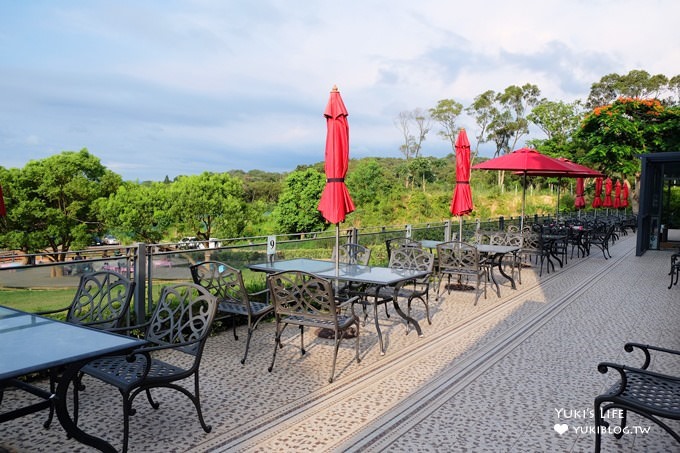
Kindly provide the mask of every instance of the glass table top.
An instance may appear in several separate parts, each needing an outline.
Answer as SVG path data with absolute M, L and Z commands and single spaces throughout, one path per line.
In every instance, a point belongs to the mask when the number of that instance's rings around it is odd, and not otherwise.
M 143 340 L 58 321 L 0 306 L 0 380 L 12 378 L 77 361 L 133 348 L 145 344 Z
M 339 268 L 335 270 L 335 262 L 309 259 L 293 259 L 252 265 L 248 266 L 251 270 L 269 272 L 292 271 L 294 270 L 308 272 L 322 278 L 382 285 L 393 285 L 402 281 L 425 276 L 428 272 L 422 271 L 401 269 L 340 263 Z

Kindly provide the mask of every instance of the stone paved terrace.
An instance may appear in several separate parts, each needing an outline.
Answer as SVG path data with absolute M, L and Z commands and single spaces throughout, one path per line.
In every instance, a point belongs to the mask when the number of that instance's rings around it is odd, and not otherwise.
M 481 298 L 475 307 L 472 292 L 452 292 L 438 301 L 431 300 L 432 326 L 423 321 L 424 338 L 412 332 L 405 336 L 405 327 L 392 308 L 388 319 L 381 310 L 379 318 L 387 343 L 387 353 L 381 357 L 371 318 L 361 334 L 362 362 L 353 361 L 353 339 L 342 342 L 334 384 L 327 384 L 332 349 L 331 341 L 307 334 L 308 355 L 299 356 L 297 329 L 291 327 L 272 373 L 267 372 L 273 348 L 273 323 L 265 323 L 255 333 L 247 364 L 240 365 L 244 336 L 236 342 L 229 331 L 210 338 L 205 351 L 201 379 L 204 414 L 214 430 L 204 434 L 189 399 L 170 391 L 156 391 L 162 408 L 153 411 L 141 395 L 136 401 L 137 414 L 131 419 L 130 452 L 302 452 L 306 451 L 473 452 L 592 452 L 594 441 L 592 412 L 593 398 L 610 385 L 614 376 L 600 374 L 595 367 L 601 360 L 641 365 L 641 358 L 623 351 L 624 342 L 634 341 L 680 349 L 680 286 L 667 290 L 670 251 L 651 251 L 640 257 L 634 256 L 635 238 L 627 235 L 611 247 L 612 259 L 606 260 L 596 248 L 588 258 L 574 258 L 563 268 L 538 278 L 536 266 L 522 270 L 522 283 L 514 292 L 506 282 L 498 299 L 490 285 L 487 299 Z M 89 449 L 68 439 L 57 424 L 48 430 L 41 427 L 47 413 L 40 413 L 0 425 L 0 445 L 12 452 L 57 451 L 81 452 Z M 82 394 L 80 425 L 87 431 L 101 434 L 119 449 L 122 435 L 122 407 L 119 394 L 89 378 Z M 609 434 L 603 437 L 603 452 L 680 451 L 680 445 L 656 425 L 631 414 L 628 425 L 652 430 L 643 434 L 627 434 L 619 441 Z M 679 361 L 655 362 L 656 369 L 680 375 Z M 8 391 L 2 405 L 20 404 L 21 394 Z M 561 435 L 554 430 L 555 424 L 566 424 L 569 430 Z M 424 319 L 424 312 L 416 310 L 416 317 Z

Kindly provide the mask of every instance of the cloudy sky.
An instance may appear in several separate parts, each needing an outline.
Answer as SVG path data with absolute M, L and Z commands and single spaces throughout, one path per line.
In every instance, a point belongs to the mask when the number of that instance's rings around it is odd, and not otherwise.
M 350 157 L 382 156 L 399 157 L 400 133 L 394 122 L 400 111 L 434 107 L 439 99 L 452 98 L 467 107 L 475 96 L 487 90 L 503 91 L 508 85 L 536 84 L 547 99 L 569 101 L 587 98 L 591 84 L 610 73 L 626 74 L 634 68 L 671 77 L 680 73 L 680 3 L 676 0 L 475 0 L 342 0 L 130 0 L 100 1 L 0 0 L 0 166 L 23 167 L 29 160 L 86 148 L 126 180 L 155 180 L 206 171 L 246 170 L 286 171 L 323 160 L 326 124 L 322 114 L 331 88 L 336 83 L 350 112 Z M 441 157 L 452 151 L 449 145 L 432 132 L 424 147 L 424 154 Z M 471 137 L 475 134 L 474 121 L 461 118 Z

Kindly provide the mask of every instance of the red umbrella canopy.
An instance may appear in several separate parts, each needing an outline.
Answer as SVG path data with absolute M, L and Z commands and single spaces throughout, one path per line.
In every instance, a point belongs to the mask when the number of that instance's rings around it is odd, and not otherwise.
M 327 120 L 327 134 L 325 152 L 325 170 L 327 181 L 318 206 L 324 218 L 331 223 L 336 224 L 345 220 L 346 214 L 354 211 L 355 207 L 345 184 L 344 179 L 347 173 L 349 157 L 349 128 L 347 119 L 348 113 L 337 87 L 334 86 L 324 113 Z
M 456 161 L 456 184 L 450 208 L 451 213 L 457 216 L 461 216 L 472 212 L 473 206 L 471 190 L 469 182 L 470 178 L 470 144 L 465 129 L 461 129 L 457 137 L 455 145 Z
M 629 206 L 628 198 L 629 194 L 628 184 L 625 180 L 622 185 L 622 194 L 621 207 L 626 208 Z
M 614 187 L 615 187 L 615 196 L 613 202 L 613 207 L 617 209 L 621 207 L 621 184 L 620 180 L 617 180 Z
M 527 176 L 561 177 L 594 177 L 603 176 L 601 173 L 583 165 L 575 163 L 568 159 L 560 156 L 557 160 L 565 165 L 570 169 L 567 172 L 563 171 L 532 170 L 527 171 Z M 520 174 L 523 172 L 515 172 L 515 174 Z
M 576 196 L 574 202 L 575 208 L 579 209 L 583 209 L 586 205 L 584 197 L 585 186 L 584 179 L 585 178 L 579 177 L 576 180 Z
M 505 170 L 521 172 L 526 183 L 526 177 L 533 174 L 530 172 L 547 172 L 552 174 L 563 173 L 569 173 L 570 168 L 565 164 L 554 158 L 544 155 L 533 149 L 526 148 L 522 148 L 512 152 L 476 165 L 472 167 L 473 169 L 492 170 Z M 526 184 L 523 184 L 522 202 L 520 227 L 523 231 L 525 212 Z
M 602 188 L 603 182 L 601 177 L 597 177 L 595 181 L 595 193 L 592 205 L 593 208 L 598 208 L 602 206 Z
M 613 203 L 611 195 L 613 186 L 611 179 L 608 177 L 605 181 L 605 196 L 604 201 L 602 206 L 607 208 L 612 207 L 613 207 Z
M 472 169 L 495 170 L 508 170 L 521 172 L 531 176 L 533 172 L 547 172 L 551 174 L 562 173 L 569 173 L 570 167 L 556 159 L 540 153 L 536 150 L 528 148 L 523 148 L 473 166 Z

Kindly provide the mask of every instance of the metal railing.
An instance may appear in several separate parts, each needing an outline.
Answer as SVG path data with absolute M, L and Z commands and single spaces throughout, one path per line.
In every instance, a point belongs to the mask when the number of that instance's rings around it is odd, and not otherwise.
M 97 246 L 82 250 L 54 253 L 21 254 L 14 252 L 0 253 L 0 288 L 35 289 L 76 288 L 82 273 L 103 269 L 115 271 L 135 281 L 136 285 L 133 306 L 136 319 L 142 319 L 152 308 L 157 287 L 172 282 L 192 280 L 188 266 L 206 260 L 223 261 L 248 273 L 247 264 L 267 261 L 268 257 L 268 242 L 272 236 L 249 237 L 222 239 L 191 243 L 169 243 L 108 246 Z M 376 264 L 387 264 L 386 240 L 399 237 L 410 237 L 416 240 L 430 239 L 443 241 L 459 234 L 460 225 L 457 219 L 421 224 L 340 229 L 341 242 L 359 243 L 373 249 L 371 263 Z M 326 259 L 331 257 L 335 241 L 335 230 L 288 235 L 275 235 L 276 246 L 274 260 L 302 257 Z M 462 218 L 463 240 L 470 240 L 477 229 L 504 229 L 510 224 L 519 224 L 519 218 L 501 218 L 485 220 Z M 550 217 L 534 217 L 532 221 L 541 222 Z

